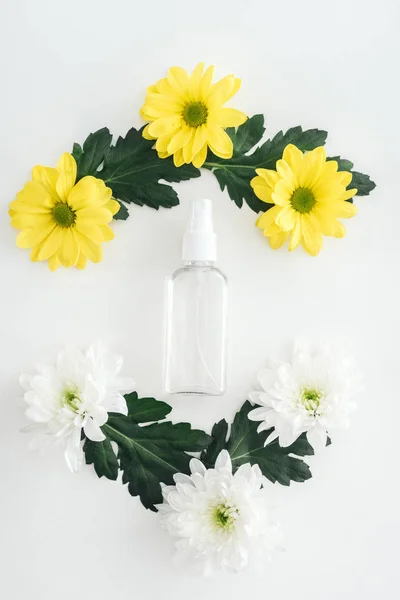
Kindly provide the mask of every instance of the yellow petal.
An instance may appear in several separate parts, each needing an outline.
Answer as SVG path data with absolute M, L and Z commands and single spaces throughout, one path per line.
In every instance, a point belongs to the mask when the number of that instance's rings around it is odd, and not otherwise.
M 303 164 L 303 169 L 298 179 L 300 186 L 312 189 L 315 184 L 319 181 L 326 158 L 326 153 L 324 147 L 321 146 L 304 155 Z
M 31 181 L 26 183 L 23 189 L 17 193 L 16 199 L 10 203 L 10 209 L 20 212 L 47 212 L 53 209 L 55 203 L 53 198 L 42 184 L 36 181 Z
M 156 90 L 158 93 L 169 97 L 175 101 L 180 102 L 180 99 L 181 100 L 179 96 L 171 85 L 167 78 L 162 78 L 157 82 L 156 86 Z
M 178 114 L 182 112 L 183 107 L 183 103 L 174 99 L 176 98 L 171 99 L 170 97 L 156 93 L 152 93 L 147 95 L 145 104 L 141 109 L 147 112 L 150 111 L 161 111 L 168 114 L 166 114 L 163 116 Z
M 98 226 L 89 222 L 84 222 L 77 220 L 75 227 L 76 231 L 80 234 L 88 239 L 95 244 L 101 244 L 103 241 L 103 236 L 101 231 Z
M 77 237 L 80 248 L 81 253 L 83 253 L 91 262 L 97 263 L 101 261 L 102 255 L 102 246 L 91 241 L 88 238 L 77 231 Z
M 177 132 L 173 132 L 169 134 L 164 135 L 158 138 L 156 142 L 155 147 L 159 154 L 160 152 L 165 153 L 169 155 L 168 151 L 168 147 L 171 141 L 181 130 L 178 129 Z
M 77 225 L 83 222 L 88 223 L 95 225 L 106 224 L 110 222 L 112 218 L 111 212 L 105 207 L 89 207 L 77 211 L 76 216 L 76 225 Z M 118 206 L 119 209 L 119 203 Z
M 170 135 L 178 129 L 182 127 L 183 121 L 182 116 L 180 114 L 158 119 L 150 124 L 148 131 L 151 136 L 158 137 L 166 135 Z
M 75 184 L 77 172 L 77 168 L 76 161 L 70 153 L 64 153 L 59 160 L 57 165 L 57 169 L 60 173 L 58 179 L 56 183 L 56 190 L 57 194 L 62 201 L 66 202 L 69 194 Z
M 280 194 L 276 192 L 272 192 L 271 196 L 273 203 L 274 203 L 279 206 L 284 207 L 288 206 L 290 202 L 289 198 L 287 193 L 281 194 Z
M 48 235 L 52 232 L 55 227 L 54 222 L 50 221 L 44 225 L 41 225 L 31 229 L 27 229 L 20 232 L 17 237 L 16 243 L 18 248 L 31 248 L 39 244 L 46 239 Z M 43 260 L 41 257 L 37 260 Z
M 340 171 L 342 172 L 337 172 L 336 176 L 336 180 L 342 185 L 346 188 L 351 182 L 353 177 L 352 173 L 345 171 Z
M 296 220 L 294 228 L 292 229 L 288 248 L 290 250 L 288 251 L 293 251 L 299 244 L 301 240 L 302 232 L 301 217 L 298 213 L 298 215 L 296 215 Z
M 271 193 L 272 195 L 272 188 L 266 183 L 264 179 L 259 176 L 255 176 L 250 182 L 251 187 L 253 188 L 254 192 L 259 199 L 265 202 L 269 203 L 273 203 Z
M 113 229 L 111 229 L 111 227 L 107 225 L 100 225 L 99 228 L 103 236 L 104 241 L 110 241 L 114 239 L 115 235 Z
M 192 131 L 189 127 L 183 126 L 171 139 L 166 149 L 169 154 L 173 154 L 183 147 L 188 142 L 191 137 Z
M 302 244 L 307 253 L 312 256 L 316 256 L 320 251 L 322 247 L 322 237 L 319 224 L 315 216 L 310 213 L 301 215 L 302 240 Z
M 196 128 L 193 141 L 192 148 L 192 155 L 193 157 L 201 151 L 206 143 L 207 143 L 208 135 L 207 125 L 203 125 Z
M 208 138 L 208 143 L 213 153 L 222 158 L 231 158 L 233 153 L 233 147 L 232 142 L 228 135 L 221 127 L 217 126 L 207 126 Z
M 352 188 L 354 189 L 347 190 L 342 193 L 339 199 L 340 200 L 347 200 L 351 198 L 357 194 L 358 190 L 356 188 Z
M 32 180 L 41 183 L 48 193 L 57 201 L 59 200 L 56 190 L 56 186 L 59 175 L 58 169 L 37 165 L 32 170 Z
M 54 272 L 61 264 L 61 263 L 58 257 L 57 253 L 56 253 L 48 259 L 48 265 L 51 271 Z
M 181 149 L 174 153 L 173 157 L 174 165 L 177 167 L 179 167 L 183 165 L 184 163 L 183 150 Z
M 341 202 L 332 202 L 329 206 L 332 211 L 336 217 L 343 218 L 350 218 L 357 214 L 357 207 L 353 204 L 346 201 Z
M 344 237 L 346 232 L 345 228 L 342 223 L 335 218 L 331 216 L 327 212 L 322 210 L 317 206 L 316 206 L 313 211 L 319 221 L 321 228 L 322 233 L 327 236 L 331 236 L 333 237 L 340 238 Z
M 85 176 L 74 186 L 68 196 L 68 205 L 75 211 L 77 211 L 87 207 L 100 206 L 107 202 L 111 195 L 111 190 L 106 186 L 102 180 L 91 176 Z
M 288 163 L 285 160 L 281 159 L 276 162 L 276 170 L 280 177 L 288 182 L 289 185 L 294 189 L 298 187 L 297 178 Z
M 201 168 L 205 161 L 207 156 L 207 152 L 208 148 L 207 144 L 204 144 L 203 148 L 201 148 L 199 152 L 194 156 L 192 161 L 193 165 L 197 168 Z
M 188 164 L 192 162 L 193 156 L 192 149 L 195 132 L 195 131 L 192 127 L 190 138 L 182 149 L 184 162 Z
M 104 206 L 106 209 L 110 211 L 112 216 L 113 216 L 118 213 L 121 207 L 120 203 L 117 201 L 113 199 L 111 199 L 107 201 L 107 202 Z
M 282 208 L 278 207 L 273 207 L 264 213 L 257 219 L 256 224 L 260 229 L 265 229 L 269 227 L 272 223 L 275 223 L 275 220 Z
M 288 235 L 286 232 L 279 232 L 269 237 L 269 242 L 270 246 L 274 249 L 278 249 L 286 242 Z
M 13 214 L 11 221 L 12 226 L 17 229 L 28 229 L 33 228 L 37 226 L 43 226 L 47 224 L 54 223 L 51 218 L 49 213 L 18 213 Z
M 171 155 L 167 152 L 158 152 L 158 154 L 159 158 L 164 159 L 170 156 Z
M 256 169 L 256 173 L 265 180 L 268 185 L 272 188 L 275 188 L 275 186 L 280 180 L 280 178 L 277 172 L 273 170 L 265 169 L 259 168 L 261 169 Z
M 276 219 L 276 224 L 284 231 L 291 231 L 295 227 L 297 218 L 297 214 L 295 210 L 289 205 L 288 205 L 281 209 Z
M 203 76 L 204 68 L 204 63 L 202 62 L 195 67 L 190 77 L 189 86 L 189 94 L 191 100 L 198 100 L 200 97 L 200 93 L 201 81 Z
M 292 144 L 288 144 L 285 149 L 282 158 L 290 167 L 293 173 L 298 174 L 302 170 L 303 160 L 304 154 L 296 146 Z
M 189 83 L 189 76 L 187 72 L 183 68 L 179 67 L 171 67 L 168 72 L 167 78 L 169 82 L 172 87 L 180 96 L 184 97 L 187 91 Z
M 47 260 L 57 252 L 62 242 L 63 238 L 63 230 L 61 227 L 55 226 L 51 232 L 43 242 L 40 249 L 38 253 L 38 260 Z
M 86 257 L 80 252 L 77 262 L 75 266 L 77 268 L 82 270 L 83 269 L 86 267 L 87 261 Z
M 236 78 L 232 75 L 229 75 L 214 84 L 211 88 L 208 98 L 208 105 L 211 110 L 216 110 L 222 106 L 237 92 L 240 87 L 241 83 L 240 79 Z
M 150 124 L 149 124 L 145 126 L 142 132 L 142 136 L 147 140 L 152 140 L 157 139 L 150 135 L 148 131 Z M 149 119 L 144 119 L 147 120 Z
M 204 73 L 200 85 L 200 99 L 204 101 L 206 101 L 210 92 L 214 70 L 214 66 L 209 66 Z
M 78 259 L 79 253 L 79 247 L 77 238 L 74 229 L 70 228 L 65 228 L 63 234 L 63 239 L 62 243 L 58 252 L 58 256 L 63 266 L 69 268 L 75 265 Z
M 221 108 L 216 110 L 215 117 L 216 121 L 220 126 L 224 128 L 231 127 L 238 127 L 246 121 L 248 117 L 242 112 L 238 110 L 230 108 Z

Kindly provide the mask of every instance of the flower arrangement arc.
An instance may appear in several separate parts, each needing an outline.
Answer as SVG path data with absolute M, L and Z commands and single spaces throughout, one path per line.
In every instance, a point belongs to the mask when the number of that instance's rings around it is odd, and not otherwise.
M 241 80 L 231 74 L 213 83 L 214 66 L 206 68 L 200 62 L 190 74 L 180 67 L 171 67 L 166 76 L 148 88 L 140 114 L 148 124 L 140 130 L 130 129 L 125 137 L 119 137 L 114 145 L 108 128 L 104 128 L 90 134 L 82 146 L 75 143 L 71 154 L 65 151 L 55 168 L 39 166 L 33 168 L 31 181 L 24 186 L 10 206 L 11 223 L 18 231 L 17 244 L 20 248 L 31 249 L 31 261 L 47 261 L 51 270 L 62 267 L 84 269 L 87 261 L 98 262 L 102 259 L 102 244 L 113 239 L 114 233 L 110 226 L 112 219 L 128 219 L 128 204 L 145 205 L 155 209 L 170 208 L 180 203 L 177 193 L 169 184 L 200 177 L 200 168 L 211 170 L 220 184 L 239 208 L 245 203 L 255 212 L 260 214 L 256 222 L 275 250 L 289 240 L 289 250 L 293 250 L 300 244 L 313 257 L 322 249 L 322 236 L 344 237 L 345 229 L 339 219 L 356 215 L 352 197 L 368 195 L 376 186 L 368 176 L 353 170 L 353 162 L 339 157 L 327 158 L 324 147 L 327 135 L 326 131 L 294 127 L 260 144 L 264 134 L 264 116 L 258 115 L 248 118 L 242 111 L 225 106 L 240 88 Z

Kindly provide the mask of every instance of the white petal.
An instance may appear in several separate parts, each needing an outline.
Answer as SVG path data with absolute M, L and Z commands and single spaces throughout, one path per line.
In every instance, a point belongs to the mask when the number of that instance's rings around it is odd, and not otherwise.
M 121 392 L 126 393 L 132 392 L 135 388 L 136 384 L 134 379 L 130 377 L 126 377 L 122 378 L 122 377 L 113 380 L 113 388 Z
M 128 409 L 125 398 L 120 394 L 114 392 L 105 398 L 103 402 L 103 406 L 107 412 L 114 412 L 126 415 L 128 414 Z
M 68 439 L 64 455 L 67 465 L 72 472 L 77 472 L 81 469 L 83 462 L 83 453 L 82 444 L 80 440 L 81 430 L 75 427 L 73 433 Z
M 93 405 L 90 407 L 89 416 L 91 417 L 97 422 L 99 426 L 103 425 L 107 422 L 108 418 L 108 413 L 104 407 L 102 406 L 97 405 Z
M 85 434 L 91 441 L 100 442 L 106 439 L 106 437 L 95 420 L 91 418 L 89 418 L 84 426 L 84 430 Z
M 307 431 L 307 437 L 308 441 L 313 448 L 316 453 L 323 450 L 325 448 L 327 440 L 327 434 L 322 427 L 316 425 L 316 426 Z
M 222 450 L 219 454 L 216 460 L 215 465 L 215 469 L 218 471 L 224 470 L 226 469 L 232 472 L 232 465 L 230 456 L 227 450 Z
M 29 391 L 31 388 L 30 379 L 31 381 L 31 376 L 27 374 L 21 374 L 19 378 L 19 382 L 21 386 L 25 391 Z
M 257 421 L 264 420 L 266 416 L 268 410 L 264 407 L 259 407 L 254 409 L 248 413 L 248 418 L 253 421 Z
M 299 436 L 301 434 L 297 434 L 292 431 L 288 430 L 284 430 L 286 431 L 281 431 L 279 434 L 279 443 L 281 447 L 287 447 L 293 444 Z
M 266 440 L 264 445 L 266 446 L 267 445 L 279 437 L 279 433 L 275 430 L 273 430 L 271 434 L 270 434 Z
M 193 458 L 192 460 L 191 458 L 189 465 L 192 474 L 196 473 L 202 475 L 206 472 L 206 469 L 203 463 L 199 460 L 195 458 Z

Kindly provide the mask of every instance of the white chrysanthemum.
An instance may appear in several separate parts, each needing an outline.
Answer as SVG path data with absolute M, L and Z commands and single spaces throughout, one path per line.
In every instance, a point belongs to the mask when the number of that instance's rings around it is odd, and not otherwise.
M 292 444 L 303 432 L 307 432 L 307 439 L 315 450 L 324 447 L 327 441 L 327 433 L 336 428 L 344 428 L 348 426 L 349 416 L 356 406 L 352 399 L 359 388 L 359 378 L 354 368 L 353 361 L 334 352 L 326 344 L 313 353 L 306 344 L 298 343 L 294 347 L 292 363 L 270 361 L 267 368 L 259 374 L 259 382 L 264 391 L 249 393 L 249 399 L 260 406 L 249 413 L 250 420 L 261 421 L 258 432 L 274 428 L 273 433 L 265 440 L 267 444 L 278 437 L 280 446 L 286 447 Z
M 271 512 L 267 505 L 267 491 L 263 487 L 264 479 L 258 465 L 243 464 L 233 475 L 231 460 L 228 452 L 224 449 L 219 455 L 213 469 L 207 469 L 198 459 L 192 459 L 190 463 L 191 475 L 179 474 L 174 476 L 176 486 L 167 486 L 162 484 L 163 504 L 157 506 L 161 516 L 162 524 L 172 536 L 179 538 L 175 545 L 179 554 L 188 555 L 200 562 L 206 575 L 216 570 L 221 570 L 237 572 L 249 567 L 262 571 L 272 550 L 280 546 L 281 536 L 280 525 L 271 519 Z
M 22 374 L 19 381 L 25 391 L 24 400 L 27 406 L 25 414 L 33 423 L 24 429 L 37 433 L 30 446 L 34 448 L 45 447 L 57 441 L 65 445 L 65 457 L 68 467 L 74 472 L 79 470 L 83 461 L 82 438 L 82 428 L 87 438 L 93 441 L 103 441 L 105 437 L 100 428 L 108 420 L 108 412 L 127 414 L 126 401 L 121 393 L 133 390 L 134 384 L 133 379 L 117 377 L 123 365 L 123 358 L 111 354 L 101 342 L 94 342 L 85 353 L 78 349 L 67 349 L 59 353 L 56 365 L 37 367 L 37 374 L 31 375 Z

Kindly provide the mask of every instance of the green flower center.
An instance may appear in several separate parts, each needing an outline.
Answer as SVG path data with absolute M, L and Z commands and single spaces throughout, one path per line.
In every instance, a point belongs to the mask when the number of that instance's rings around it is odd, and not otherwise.
M 295 211 L 302 213 L 306 213 L 310 212 L 316 203 L 315 197 L 313 193 L 310 189 L 300 187 L 294 191 L 290 201 L 292 206 Z
M 52 213 L 53 218 L 57 225 L 61 227 L 66 228 L 71 227 L 75 223 L 76 217 L 75 211 L 71 209 L 67 203 L 63 202 L 58 202 L 54 207 Z
M 321 400 L 323 396 L 321 392 L 315 389 L 305 388 L 302 392 L 301 399 L 301 403 L 304 408 L 310 413 L 315 416 L 320 405 Z
M 74 412 L 78 412 L 79 408 L 80 408 L 81 400 L 78 395 L 78 388 L 70 388 L 72 389 L 67 389 L 63 391 L 62 398 L 62 405 L 71 408 Z
M 208 107 L 202 102 L 198 101 L 196 102 L 192 102 L 188 104 L 184 107 L 183 114 L 183 118 L 188 126 L 196 128 L 206 123 L 208 115 Z
M 237 508 L 226 503 L 225 504 L 221 503 L 212 509 L 212 519 L 213 523 L 216 528 L 224 530 L 228 530 L 232 529 L 237 518 L 239 514 L 239 512 Z

